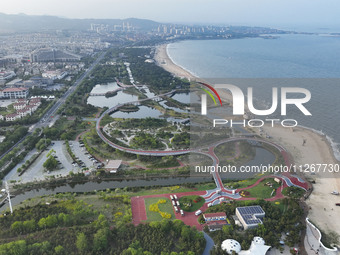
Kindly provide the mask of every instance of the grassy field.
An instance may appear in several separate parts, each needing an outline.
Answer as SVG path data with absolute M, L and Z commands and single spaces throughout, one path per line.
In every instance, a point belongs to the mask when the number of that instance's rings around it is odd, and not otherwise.
M 282 199 L 281 200 L 277 200 L 272 202 L 271 203 L 280 209 L 283 214 L 287 209 L 288 208 L 287 201 Z
M 278 185 L 274 180 L 270 178 L 271 179 L 265 179 L 262 181 L 256 186 L 252 188 L 245 190 L 251 193 L 250 194 L 249 196 L 252 197 L 263 199 L 273 197 L 275 196 L 276 192 L 273 192 L 273 189 L 275 189 L 279 187 L 279 183 Z M 267 181 L 268 182 L 272 183 L 273 187 L 266 185 Z
M 119 197 L 114 197 L 118 194 L 112 194 L 111 192 L 101 191 L 94 194 L 82 194 L 62 193 L 54 195 L 48 195 L 25 200 L 14 208 L 24 208 L 27 206 L 34 206 L 39 204 L 52 203 L 56 201 L 60 202 L 69 200 L 70 199 L 75 199 L 75 201 L 79 201 L 84 202 L 85 205 L 89 205 L 93 209 L 103 214 L 111 221 L 117 220 L 117 217 L 124 217 L 124 215 L 129 214 L 131 210 L 130 200 L 127 196 L 125 202 Z M 121 216 L 116 216 L 117 214 Z M 106 199 L 103 198 L 106 197 Z
M 181 205 L 181 209 L 183 209 L 183 211 L 190 212 L 196 211 L 200 208 L 202 207 L 205 202 L 205 199 L 201 197 L 201 201 L 200 201 L 196 203 L 193 200 L 199 196 L 193 195 L 189 196 L 184 196 L 179 199 L 179 201 Z M 186 199 L 191 200 L 191 207 L 189 208 L 185 208 L 182 204 Z
M 247 179 L 234 182 L 229 182 L 225 183 L 225 185 L 231 188 L 232 187 L 237 189 L 240 188 L 244 188 L 249 186 L 255 183 L 259 178 L 254 178 L 250 179 Z
M 121 190 L 124 194 L 132 196 L 143 196 L 147 195 L 164 194 L 168 194 L 185 192 L 200 191 L 216 188 L 216 187 L 215 183 L 204 183 L 202 184 L 196 184 L 189 187 L 183 186 L 176 186 L 162 187 L 150 189 L 143 189 L 131 192 L 127 191 L 128 192 L 123 192 L 123 190 Z
M 282 193 L 283 195 L 291 197 L 297 199 L 301 197 L 305 194 L 305 191 L 302 189 L 298 187 L 285 187 L 287 188 L 283 189 Z
M 247 179 L 236 181 L 232 181 L 228 180 L 224 181 L 224 183 L 226 186 L 236 188 L 236 189 L 248 187 L 248 186 L 252 185 L 259 179 L 266 176 L 266 175 L 270 175 L 270 173 L 264 173 L 266 174 L 259 173 L 261 174 L 257 174 L 255 177 Z M 268 180 L 270 180 L 269 178 Z
M 153 212 L 149 210 L 150 205 L 153 204 L 157 203 L 160 199 L 165 199 L 167 203 L 163 204 L 158 204 L 160 211 L 169 213 L 172 216 L 171 219 L 175 219 L 175 216 L 171 201 L 167 198 L 162 198 L 164 197 L 159 198 L 155 197 L 156 198 L 146 198 L 145 201 L 145 206 L 147 217 L 147 222 L 156 221 L 161 221 L 162 219 L 162 218 L 159 212 Z

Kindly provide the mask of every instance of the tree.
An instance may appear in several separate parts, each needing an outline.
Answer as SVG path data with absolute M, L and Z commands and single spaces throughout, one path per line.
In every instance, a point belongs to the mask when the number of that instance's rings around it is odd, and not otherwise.
M 102 251 L 106 249 L 108 245 L 108 229 L 104 228 L 102 229 L 100 229 L 95 233 L 93 243 L 95 252 L 96 251 Z
M 65 250 L 63 246 L 59 245 L 54 248 L 56 249 L 54 249 L 56 254 L 65 254 Z
M 41 228 L 46 228 L 47 227 L 46 220 L 45 218 L 41 218 L 38 223 L 38 226 Z
M 99 228 L 108 227 L 109 225 L 107 221 L 105 216 L 102 214 L 101 213 L 98 217 L 98 218 L 96 222 L 96 226 L 99 230 Z
M 58 164 L 57 160 L 52 156 L 48 156 L 50 157 L 44 162 L 43 167 L 50 171 L 56 168 Z
M 82 232 L 77 235 L 76 246 L 79 252 L 82 254 L 86 252 L 88 248 L 88 244 L 87 239 L 84 233 L 83 234 Z
M 18 234 L 22 232 L 23 230 L 23 225 L 21 221 L 16 221 L 11 225 L 11 229 Z
M 57 225 L 58 221 L 56 216 L 54 215 L 49 215 L 46 219 L 46 226 L 49 228 L 55 227 Z
M 36 223 L 34 219 L 30 220 L 28 220 L 23 222 L 23 227 L 25 231 L 29 233 L 32 232 L 36 230 Z

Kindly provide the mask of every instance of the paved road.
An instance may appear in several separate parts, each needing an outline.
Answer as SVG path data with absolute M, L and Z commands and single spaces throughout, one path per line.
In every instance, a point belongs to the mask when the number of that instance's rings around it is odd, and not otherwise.
M 204 232 L 203 231 L 204 237 L 206 240 L 206 246 L 204 251 L 202 255 L 209 255 L 211 250 L 213 249 L 214 245 L 215 245 L 213 240 L 209 235 Z
M 55 122 L 58 117 L 56 113 L 59 109 L 65 102 L 69 96 L 73 93 L 85 78 L 91 73 L 94 68 L 103 58 L 106 52 L 102 52 L 100 55 L 91 65 L 75 82 L 65 93 L 62 97 L 58 99 L 54 105 L 48 110 L 38 123 L 35 124 L 31 126 L 29 131 L 28 134 L 15 144 L 6 152 L 0 156 L 0 160 L 1 159 L 10 152 L 22 142 L 26 137 L 32 133 L 38 128 L 43 128 L 49 126 L 50 124 Z

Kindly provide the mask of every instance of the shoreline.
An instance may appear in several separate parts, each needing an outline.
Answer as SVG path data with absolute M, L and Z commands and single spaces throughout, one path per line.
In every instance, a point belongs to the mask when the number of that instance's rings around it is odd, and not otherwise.
M 161 67 L 175 76 L 181 78 L 185 78 L 189 80 L 199 80 L 199 77 L 196 76 L 187 70 L 186 70 L 182 67 L 174 63 L 170 56 L 168 54 L 167 48 L 169 44 L 163 44 L 156 47 L 154 59 L 157 65 Z
M 299 126 L 292 128 L 272 128 L 267 126 L 263 128 L 266 134 L 270 136 L 272 141 L 274 141 L 285 147 L 293 158 L 295 164 L 305 165 L 306 164 L 340 164 L 337 158 L 336 153 L 332 139 L 322 132 L 309 127 Z M 330 194 L 335 190 L 340 191 L 340 173 L 332 172 L 323 177 L 322 173 L 311 174 L 301 173 L 305 179 L 314 180 L 313 191 L 309 197 L 305 202 L 310 208 L 308 215 L 309 218 L 318 224 L 325 233 L 335 232 L 340 235 L 340 230 L 335 226 L 340 226 L 340 218 L 337 216 L 335 203 L 339 202 L 340 197 Z M 175 76 L 182 78 L 186 78 L 190 80 L 199 80 L 199 77 L 196 77 L 191 73 L 180 66 L 175 64 L 168 55 L 167 48 L 168 43 L 156 47 L 155 56 L 154 58 L 157 64 Z M 230 102 L 231 95 L 225 91 L 219 93 L 223 99 Z M 255 133 L 260 134 L 260 131 L 256 128 L 254 128 Z

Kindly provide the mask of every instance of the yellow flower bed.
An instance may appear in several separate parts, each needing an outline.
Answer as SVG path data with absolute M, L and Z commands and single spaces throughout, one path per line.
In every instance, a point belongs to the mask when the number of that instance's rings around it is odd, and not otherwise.
M 180 186 L 173 186 L 169 188 L 171 191 L 175 190 L 180 188 Z
M 165 204 L 166 202 L 166 200 L 165 199 L 161 199 L 156 203 L 152 204 L 149 206 L 149 210 L 153 212 L 159 212 L 162 217 L 162 218 L 169 219 L 172 217 L 171 214 L 170 214 L 166 212 L 161 212 L 158 205 L 161 204 Z
M 122 216 L 124 214 L 122 212 L 118 212 L 114 214 L 115 219 L 116 218 Z

